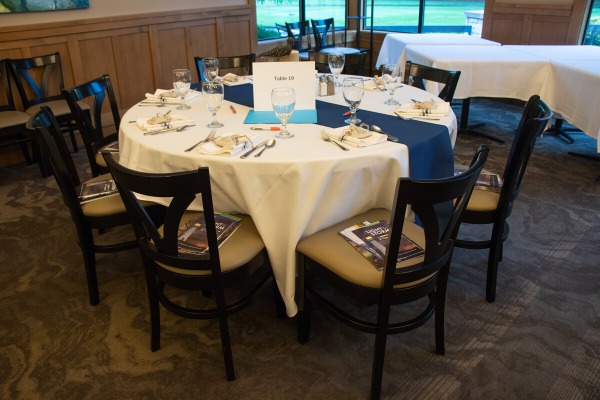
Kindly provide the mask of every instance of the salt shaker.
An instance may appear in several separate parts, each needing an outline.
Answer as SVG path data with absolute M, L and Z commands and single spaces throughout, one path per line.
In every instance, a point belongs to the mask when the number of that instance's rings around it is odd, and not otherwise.
M 326 96 L 328 95 L 328 91 L 327 84 L 325 78 L 325 76 L 321 76 L 319 77 L 318 88 L 318 95 L 321 96 Z
M 328 77 L 327 75 L 327 95 L 335 95 L 335 86 L 333 80 L 333 76 L 329 75 Z

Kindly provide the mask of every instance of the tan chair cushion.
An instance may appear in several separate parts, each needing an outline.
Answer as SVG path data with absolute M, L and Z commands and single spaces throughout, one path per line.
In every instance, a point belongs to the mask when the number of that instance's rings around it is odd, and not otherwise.
M 338 232 L 355 224 L 359 224 L 365 221 L 373 222 L 383 220 L 390 222 L 391 214 L 388 210 L 375 209 L 341 222 L 314 234 L 302 240 L 297 246 L 297 250 L 349 282 L 359 285 L 374 288 L 381 288 L 383 271 L 378 270 L 343 238 Z M 425 249 L 425 238 L 423 229 L 406 219 L 403 232 L 406 236 Z M 396 264 L 398 268 L 411 266 L 424 261 L 424 256 Z M 393 286 L 399 288 L 412 286 L 429 279 L 433 274 L 423 279 L 410 283 Z
M 41 107 L 46 106 L 50 108 L 55 116 L 60 116 L 72 113 L 66 100 L 56 100 L 51 102 L 41 103 L 30 107 L 26 110 L 26 114 L 33 115 L 38 111 L 39 111 Z M 87 110 L 91 108 L 87 103 L 80 101 L 78 103 L 82 110 Z
M 499 193 L 474 189 L 469 202 L 467 206 L 467 210 L 472 211 L 492 211 L 497 209 L 500 195 Z
M 263 241 L 255 226 L 251 217 L 247 215 L 237 214 L 231 214 L 242 219 L 239 227 L 219 249 L 219 255 L 221 266 L 221 270 L 224 272 L 235 269 L 251 261 L 265 246 Z M 162 263 L 156 263 L 166 269 L 173 272 L 186 275 L 209 275 L 211 271 L 190 270 L 175 268 Z M 202 212 L 190 211 L 186 211 L 183 215 L 179 226 L 181 226 L 195 216 L 202 215 Z M 163 225 L 158 230 L 162 236 L 163 231 Z
M 30 117 L 30 115 L 26 113 L 18 111 L 2 111 L 0 114 L 0 128 L 5 128 L 17 126 L 26 124 Z
M 95 160 L 98 165 L 103 167 L 107 167 L 107 165 L 104 159 L 104 158 L 100 152 L 98 152 L 97 154 L 96 152 Z M 112 152 L 112 154 L 117 162 L 119 162 L 119 153 L 117 152 Z
M 82 205 L 81 207 L 84 215 L 91 217 L 99 217 L 113 215 L 126 212 L 126 209 L 119 194 L 97 199 Z M 94 182 L 102 180 L 112 179 L 111 174 L 104 174 L 84 182 L 87 183 Z M 140 201 L 140 204 L 145 207 L 151 206 L 157 204 L 149 201 Z

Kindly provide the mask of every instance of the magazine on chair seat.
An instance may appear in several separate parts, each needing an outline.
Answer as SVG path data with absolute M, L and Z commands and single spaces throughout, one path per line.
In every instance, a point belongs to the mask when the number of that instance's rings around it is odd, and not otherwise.
M 116 184 L 113 180 L 104 180 L 100 181 L 92 182 L 88 183 L 84 183 L 77 187 L 76 191 L 81 205 L 100 198 L 119 194 Z
M 488 191 L 497 193 L 501 192 L 503 184 L 502 178 L 498 175 L 485 170 L 482 170 L 476 182 L 475 189 L 484 191 Z M 454 176 L 460 175 L 470 168 L 467 166 L 455 164 L 454 169 Z
M 183 254 L 200 255 L 206 254 L 208 249 L 208 242 L 204 214 L 194 217 L 179 228 L 178 235 L 178 245 L 179 253 Z M 230 215 L 223 213 L 215 216 L 215 223 L 218 247 L 220 248 L 231 235 L 238 229 L 241 224 L 241 219 Z
M 338 232 L 343 237 L 373 265 L 379 270 L 382 270 L 384 266 L 384 259 L 390 240 L 390 229 L 387 221 L 384 220 L 371 223 L 366 222 L 361 225 L 355 225 Z M 424 255 L 423 249 L 403 234 L 402 234 L 397 261 L 398 263 L 410 260 Z

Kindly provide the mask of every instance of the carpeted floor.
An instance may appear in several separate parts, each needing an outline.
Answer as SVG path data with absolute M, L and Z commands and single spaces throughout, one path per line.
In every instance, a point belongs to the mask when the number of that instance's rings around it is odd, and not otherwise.
M 303 346 L 297 344 L 295 319 L 277 320 L 270 287 L 262 288 L 249 308 L 229 318 L 237 381 L 226 382 L 217 321 L 186 320 L 161 309 L 162 331 L 160 352 L 151 353 L 149 315 L 144 278 L 138 250 L 97 256 L 101 301 L 95 308 L 89 305 L 82 257 L 75 240 L 74 228 L 53 178 L 41 179 L 36 166 L 17 165 L 0 171 L 0 399 L 368 399 L 374 336 L 351 330 L 318 308 L 314 309 L 310 342 Z M 446 324 L 446 356 L 435 355 L 433 320 L 415 331 L 389 337 L 383 381 L 383 399 L 599 399 L 600 391 L 600 185 L 594 181 L 600 173 L 600 163 L 567 157 L 568 149 L 596 154 L 596 140 L 577 133 L 575 145 L 568 145 L 552 135 L 539 139 L 510 222 L 511 232 L 500 267 L 497 300 L 493 305 L 484 301 L 487 251 L 455 250 L 449 281 Z M 478 99 L 472 103 L 471 122 L 488 122 L 482 130 L 508 140 L 505 146 L 466 136 L 460 137 L 455 149 L 455 160 L 468 163 L 479 144 L 488 143 L 492 148 L 486 169 L 502 172 L 521 108 Z M 375 317 L 375 307 L 344 300 L 331 290 L 327 295 L 338 298 L 358 315 Z M 213 301 L 198 295 L 170 292 L 179 303 L 199 306 Z M 125 227 L 98 237 L 101 242 L 133 237 Z M 394 311 L 394 320 L 417 309 L 411 305 Z M 474 237 L 487 233 L 464 226 L 461 232 Z M 85 156 L 82 151 L 74 157 L 83 172 Z M 229 298 L 234 298 L 242 288 L 233 288 Z

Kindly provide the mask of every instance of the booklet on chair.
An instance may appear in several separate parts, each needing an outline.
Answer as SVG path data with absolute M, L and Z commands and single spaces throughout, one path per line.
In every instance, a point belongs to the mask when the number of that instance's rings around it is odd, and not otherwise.
M 502 179 L 499 175 L 483 170 L 480 174 L 475 185 L 475 189 L 479 190 L 495 192 L 496 193 L 500 193 L 502 189 L 503 183 Z M 454 176 L 459 175 L 465 172 L 469 167 L 461 165 L 455 165 L 454 170 Z
M 77 194 L 81 205 L 91 201 L 104 197 L 118 194 L 118 190 L 114 181 L 112 180 L 103 180 L 99 181 L 81 184 L 77 189 Z
M 207 233 L 204 218 L 204 214 L 193 217 L 181 227 L 178 232 L 178 245 L 179 253 L 183 254 L 202 255 L 206 254 L 208 247 Z M 238 229 L 241 224 L 241 219 L 230 215 L 223 213 L 215 216 L 215 222 L 218 247 L 220 248 L 231 235 Z
M 102 150 L 107 150 L 111 152 L 119 152 L 119 142 L 117 141 L 116 141 L 109 143 L 109 144 L 102 148 Z
M 366 222 L 361 225 L 355 225 L 338 232 L 343 237 L 373 265 L 379 270 L 383 270 L 386 251 L 389 246 L 390 237 L 389 233 L 390 229 L 387 221 L 384 220 L 371 223 Z M 424 255 L 423 249 L 403 234 L 401 240 L 397 261 L 398 263 L 413 259 Z

